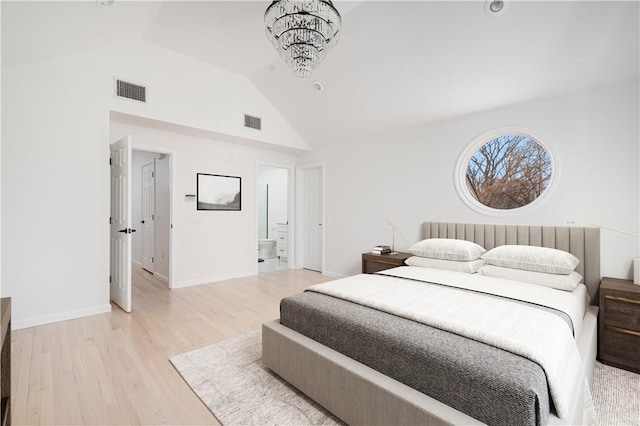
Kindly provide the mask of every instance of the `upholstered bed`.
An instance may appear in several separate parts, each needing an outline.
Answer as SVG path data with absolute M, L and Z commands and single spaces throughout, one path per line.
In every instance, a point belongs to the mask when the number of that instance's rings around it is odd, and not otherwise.
M 268 367 L 349 424 L 578 424 L 582 422 L 585 386 L 590 385 L 595 358 L 597 308 L 589 305 L 596 300 L 599 281 L 599 231 L 591 228 L 456 224 L 427 222 L 423 229 L 423 238 L 445 238 L 472 241 L 488 249 L 505 245 L 526 245 L 556 248 L 573 254 L 580 262 L 576 270 L 584 279 L 585 285 L 570 293 L 534 286 L 514 287 L 507 281 L 473 275 L 411 267 L 394 268 L 376 275 L 362 275 L 333 282 L 281 301 L 281 319 L 263 325 L 263 360 Z M 453 306 L 461 304 L 439 319 L 449 323 L 449 317 L 469 316 L 473 324 L 477 314 L 505 303 L 504 299 L 520 299 L 518 292 L 535 293 L 532 300 L 509 303 L 514 315 L 530 314 L 545 327 L 540 346 L 559 347 L 556 357 L 566 363 L 558 369 L 574 374 L 554 378 L 547 367 L 523 356 L 495 347 L 491 336 L 475 336 L 471 339 L 462 332 L 423 321 L 421 308 L 433 300 Z M 557 292 L 570 304 L 566 307 L 540 308 L 537 297 L 543 301 Z M 554 337 L 556 327 L 565 340 L 570 336 L 569 352 L 562 352 Z M 367 293 L 383 299 L 382 303 L 367 306 Z M 495 284 L 497 297 L 484 295 L 484 288 Z M 418 306 L 414 312 L 401 313 L 413 304 Z M 424 299 L 416 299 L 414 291 L 425 292 Z M 537 350 L 542 358 L 553 350 Z M 497 329 L 501 324 L 509 330 L 510 324 L 497 320 Z

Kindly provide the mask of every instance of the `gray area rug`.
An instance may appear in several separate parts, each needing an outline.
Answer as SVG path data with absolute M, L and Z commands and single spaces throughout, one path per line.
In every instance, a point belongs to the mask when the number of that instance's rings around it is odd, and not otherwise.
M 170 358 L 171 362 L 183 378 L 219 421 L 226 426 L 241 425 L 342 425 L 342 422 L 278 376 L 266 369 L 262 362 L 261 331 L 258 330 L 241 336 Z
M 337 425 L 343 423 L 310 399 L 264 367 L 261 358 L 261 332 L 258 330 L 226 341 L 172 357 L 170 361 L 188 384 L 219 421 L 225 426 L 240 425 Z M 615 426 L 626 425 L 640 426 L 640 375 L 596 363 L 592 396 L 595 415 L 598 424 Z
M 592 393 L 592 397 L 598 423 L 601 425 L 629 425 L 640 426 L 640 375 L 613 367 L 604 365 L 600 363 L 596 363 Z

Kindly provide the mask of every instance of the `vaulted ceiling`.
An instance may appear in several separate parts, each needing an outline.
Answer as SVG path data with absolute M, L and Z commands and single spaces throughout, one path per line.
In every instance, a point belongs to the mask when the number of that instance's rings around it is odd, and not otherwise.
M 100 7 L 94 1 L 74 2 L 2 2 L 2 67 L 22 64 L 129 40 L 144 40 L 242 75 L 249 78 L 311 146 L 349 140 L 474 112 L 638 78 L 640 57 L 639 3 L 635 1 L 509 1 L 503 14 L 492 16 L 485 13 L 485 1 L 334 1 L 343 16 L 342 38 L 310 79 L 297 79 L 286 67 L 264 36 L 263 14 L 270 1 L 217 1 L 133 2 L 117 0 L 112 7 Z M 324 91 L 313 90 L 313 81 L 322 82 Z

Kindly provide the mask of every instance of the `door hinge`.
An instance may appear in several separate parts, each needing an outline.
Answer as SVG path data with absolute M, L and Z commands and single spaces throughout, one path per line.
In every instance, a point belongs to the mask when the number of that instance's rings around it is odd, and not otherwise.
M 110 274 L 109 279 L 109 283 L 113 282 L 112 281 L 112 277 Z
M 110 217 L 109 219 L 109 223 L 111 226 L 112 222 L 112 217 Z
M 156 215 L 152 214 L 152 220 L 155 220 L 155 216 Z
M 112 163 L 112 158 L 109 158 L 109 164 L 111 167 Z
M 155 172 L 152 172 L 151 177 L 154 178 L 155 178 Z
M 151 260 L 152 263 L 154 263 L 154 257 L 152 257 Z

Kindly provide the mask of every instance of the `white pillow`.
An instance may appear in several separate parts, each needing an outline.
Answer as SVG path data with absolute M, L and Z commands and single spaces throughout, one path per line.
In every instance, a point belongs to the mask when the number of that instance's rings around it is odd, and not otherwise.
M 414 244 L 409 248 L 409 252 L 417 256 L 436 259 L 458 261 L 471 261 L 479 259 L 486 250 L 482 247 L 470 241 L 453 239 L 432 238 L 421 241 Z
M 486 263 L 481 259 L 470 261 L 455 261 L 436 259 L 414 256 L 405 259 L 405 263 L 410 266 L 422 267 L 447 270 L 466 273 L 475 273 Z
M 542 247 L 515 245 L 503 245 L 488 251 L 482 257 L 488 264 L 496 266 L 555 274 L 569 274 L 576 268 L 580 261 L 570 253 L 560 250 Z
M 485 265 L 478 270 L 478 274 L 487 276 L 507 279 L 525 282 L 553 288 L 560 290 L 573 291 L 583 279 L 581 275 L 574 271 L 569 274 L 564 275 L 530 271 L 526 270 L 507 268 L 490 265 Z

